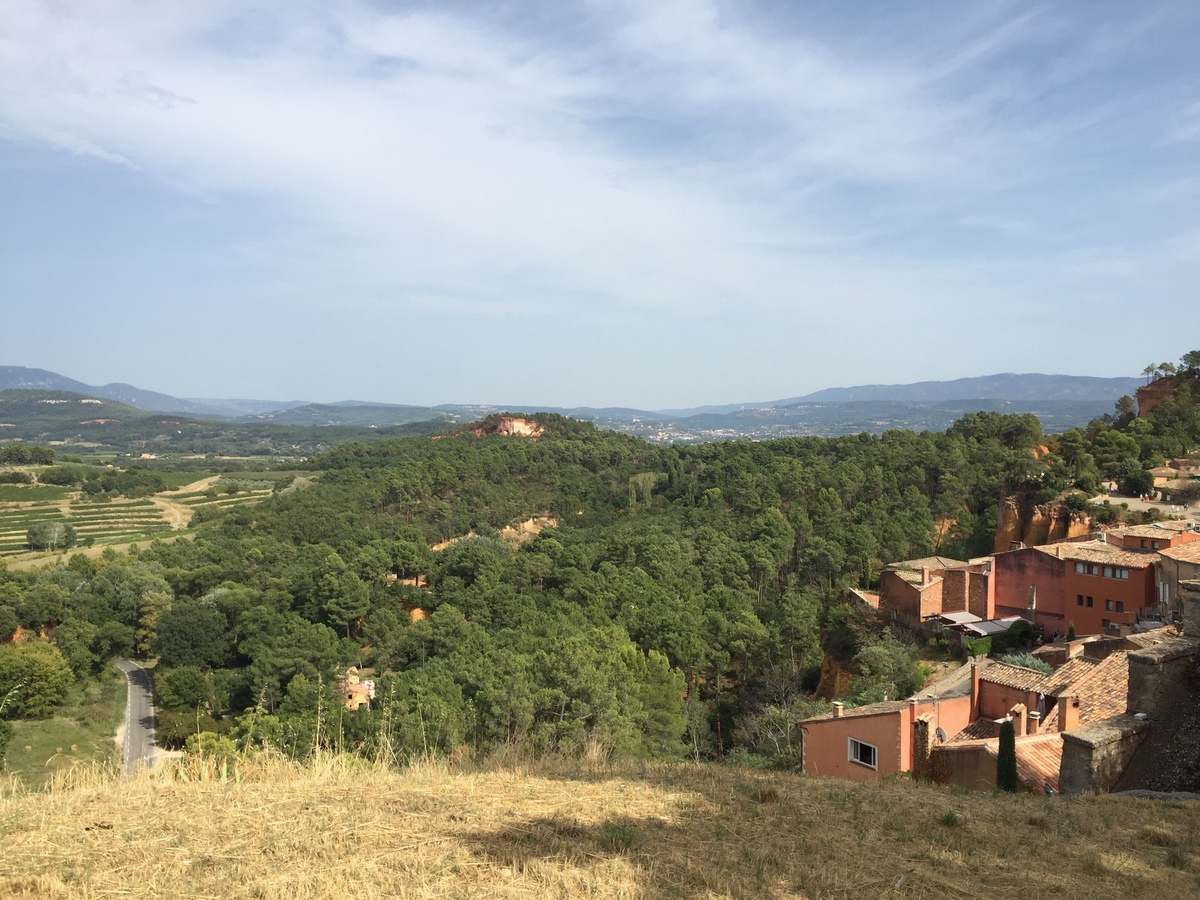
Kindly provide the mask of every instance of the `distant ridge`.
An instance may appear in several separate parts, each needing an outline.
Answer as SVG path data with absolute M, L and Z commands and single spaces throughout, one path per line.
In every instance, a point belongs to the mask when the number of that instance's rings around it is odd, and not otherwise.
M 870 385 L 825 389 L 802 397 L 765 404 L 772 406 L 787 406 L 803 402 L 841 403 L 859 401 L 943 402 L 970 399 L 996 399 L 1022 402 L 1039 401 L 1115 401 L 1124 395 L 1134 395 L 1145 380 L 1137 377 L 1113 378 L 1061 375 L 1004 373 L 994 375 L 965 378 L 948 381 L 930 381 L 899 385 Z
M 758 439 L 803 434 L 879 433 L 889 428 L 943 429 L 965 412 L 984 410 L 1035 413 L 1052 429 L 1076 428 L 1109 411 L 1120 396 L 1135 394 L 1143 379 L 1013 373 L 907 384 L 829 388 L 802 396 L 779 400 L 652 411 L 620 407 L 559 407 L 524 404 L 443 404 L 433 407 L 351 399 L 325 404 L 301 401 L 182 399 L 120 383 L 94 387 L 43 369 L 0 365 L 0 391 L 13 389 L 66 391 L 123 403 L 150 412 L 246 422 L 271 422 L 282 425 L 364 426 L 382 428 L 427 421 L 462 422 L 505 411 L 516 413 L 552 412 L 594 422 L 599 426 L 639 434 L 661 442 L 724 439 L 743 437 Z
M 275 410 L 292 408 L 305 405 L 304 401 L 288 401 L 183 399 L 121 383 L 112 383 L 101 386 L 92 386 L 47 370 L 15 366 L 0 366 L 0 390 L 43 390 L 64 391 L 109 399 L 147 411 L 227 418 L 259 414 Z

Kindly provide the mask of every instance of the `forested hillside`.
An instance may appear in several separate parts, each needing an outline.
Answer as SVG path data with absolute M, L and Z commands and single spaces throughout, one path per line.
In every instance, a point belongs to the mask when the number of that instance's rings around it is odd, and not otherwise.
M 218 512 L 193 540 L 158 543 L 134 556 L 83 557 L 35 574 L 0 571 L 0 635 L 21 627 L 47 636 L 0 647 L 0 698 L 10 692 L 5 716 L 45 714 L 73 679 L 89 678 L 117 652 L 157 656 L 161 738 L 181 744 L 199 725 L 210 748 L 267 742 L 299 756 L 324 743 L 372 753 L 385 741 L 401 752 L 484 750 L 506 742 L 535 753 L 599 747 L 621 755 L 759 759 L 783 766 L 794 761 L 796 715 L 810 710 L 823 649 L 856 665 L 850 703 L 907 695 L 922 679 L 909 645 L 837 601 L 844 588 L 872 585 L 884 563 L 938 553 L 963 559 L 990 551 L 1001 493 L 1022 490 L 1081 510 L 1100 475 L 1193 449 L 1200 438 L 1196 407 L 1185 392 L 1144 420 L 1113 418 L 1090 429 L 1048 439 L 1033 416 L 967 415 L 947 431 L 662 447 L 555 415 L 539 415 L 539 439 L 485 433 L 345 445 L 307 462 L 317 482 L 307 490 L 274 493 L 259 505 Z M 376 698 L 369 709 L 347 713 L 335 690 L 339 677 L 352 664 L 375 674 Z M 503 528 L 535 517 L 554 524 L 518 543 Z

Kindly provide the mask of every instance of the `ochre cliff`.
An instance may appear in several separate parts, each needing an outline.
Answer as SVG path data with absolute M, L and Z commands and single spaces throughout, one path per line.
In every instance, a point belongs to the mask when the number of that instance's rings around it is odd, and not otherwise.
M 850 693 L 851 683 L 858 673 L 847 667 L 837 659 L 826 653 L 823 658 L 819 683 L 815 691 L 815 697 L 822 699 L 833 700 L 845 696 Z
M 997 528 L 994 545 L 995 553 L 1010 550 L 1014 542 L 1020 542 L 1027 546 L 1037 546 L 1086 535 L 1092 530 L 1090 517 L 1085 513 L 1066 514 L 1059 503 L 1036 505 L 1028 504 L 1021 495 L 1003 496 L 999 505 Z

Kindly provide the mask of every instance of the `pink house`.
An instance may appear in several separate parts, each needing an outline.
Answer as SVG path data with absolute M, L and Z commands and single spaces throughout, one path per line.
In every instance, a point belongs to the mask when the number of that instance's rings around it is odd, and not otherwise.
M 931 729 L 954 735 L 961 731 L 972 719 L 972 696 L 966 695 L 938 700 L 906 700 L 877 703 L 846 710 L 841 703 L 835 703 L 833 713 L 805 720 L 800 723 L 804 737 L 802 771 L 808 774 L 829 775 L 862 781 L 877 781 L 890 775 L 913 770 L 914 757 L 914 735 L 919 721 L 924 720 Z

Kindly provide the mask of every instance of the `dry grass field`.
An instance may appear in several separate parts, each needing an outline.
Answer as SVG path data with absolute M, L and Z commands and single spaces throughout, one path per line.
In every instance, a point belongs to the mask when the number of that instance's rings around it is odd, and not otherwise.
M 436 762 L 392 770 L 333 756 L 304 768 L 280 760 L 253 760 L 219 771 L 190 759 L 122 784 L 93 769 L 59 777 L 51 793 L 10 796 L 0 801 L 0 897 L 483 898 L 878 898 L 1162 898 L 1200 895 L 1200 808 L 1196 805 L 1105 797 L 1053 798 L 954 793 L 899 781 L 876 786 L 711 766 L 618 767 L 570 765 L 456 767 Z

